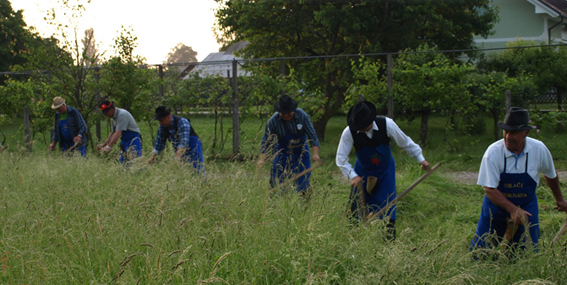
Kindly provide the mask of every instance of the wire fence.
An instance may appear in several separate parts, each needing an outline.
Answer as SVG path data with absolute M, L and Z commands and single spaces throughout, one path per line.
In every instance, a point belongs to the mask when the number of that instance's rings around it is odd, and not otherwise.
M 392 63 L 397 56 L 406 54 L 437 53 L 460 55 L 460 59 L 464 61 L 470 59 L 463 54 L 497 52 L 507 50 L 549 47 L 561 47 L 565 44 L 552 44 L 550 45 L 499 48 L 400 52 L 287 57 L 275 58 L 258 58 L 248 59 L 234 58 L 227 60 L 167 64 L 149 64 L 137 66 L 141 69 L 154 70 L 155 79 L 159 81 L 156 89 L 152 91 L 155 101 L 170 105 L 175 113 L 188 117 L 199 122 L 200 126 L 195 124 L 200 136 L 205 138 L 205 149 L 214 154 L 228 156 L 237 154 L 246 156 L 257 152 L 258 146 L 265 124 L 274 111 L 273 104 L 283 91 L 260 97 L 253 94 L 258 90 L 253 85 L 255 81 L 245 80 L 253 75 L 248 67 L 260 64 L 280 62 L 280 75 L 286 76 L 286 67 L 289 63 L 340 58 L 356 60 L 362 57 L 371 58 L 379 58 L 381 62 L 386 63 L 387 89 L 389 101 L 387 115 L 393 117 L 395 109 L 391 83 L 396 80 L 391 75 Z M 217 82 L 224 82 L 215 93 L 218 98 L 208 98 L 206 83 L 201 91 L 195 91 L 187 82 L 191 81 L 192 75 L 197 73 L 201 76 L 214 77 Z M 559 104 L 560 110 L 565 101 L 564 95 L 553 89 L 538 96 L 534 103 L 548 105 Z M 0 76 L 19 77 L 28 77 L 35 73 L 49 73 L 49 69 L 36 71 L 0 72 Z M 89 122 L 96 125 L 96 140 L 105 140 L 100 130 L 100 116 L 95 122 Z M 150 134 L 158 129 L 155 122 L 147 121 Z M 152 145 L 153 134 L 144 138 L 146 145 Z M 33 135 L 26 124 L 26 143 Z M 100 71 L 102 66 L 90 66 L 85 68 Z M 309 100 L 306 100 L 300 104 L 309 104 Z M 340 108 L 337 113 L 343 113 L 344 109 Z M 104 93 L 99 98 L 105 98 Z

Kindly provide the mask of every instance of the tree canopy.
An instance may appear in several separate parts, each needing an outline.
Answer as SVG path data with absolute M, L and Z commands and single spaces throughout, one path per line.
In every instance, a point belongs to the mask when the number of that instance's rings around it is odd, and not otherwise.
M 445 1 L 429 0 L 400 0 L 396 1 L 372 0 L 332 1 L 320 0 L 300 1 L 278 0 L 261 1 L 253 0 L 216 0 L 224 4 L 217 10 L 216 16 L 219 28 L 225 37 L 236 42 L 245 40 L 251 43 L 241 51 L 244 58 L 259 58 L 321 56 L 393 52 L 410 48 L 414 49 L 423 43 L 441 50 L 457 49 L 474 48 L 474 35 L 486 36 L 490 34 L 497 17 L 495 8 L 491 7 L 489 0 L 470 1 L 466 0 Z M 305 85 L 303 91 L 318 104 L 309 103 L 310 110 L 315 120 L 314 124 L 320 138 L 323 138 L 327 120 L 337 112 L 344 102 L 346 90 L 353 81 L 351 66 L 348 58 L 333 58 L 321 57 L 317 59 L 287 61 L 287 69 L 293 71 Z M 279 64 L 264 64 L 267 69 L 271 69 L 274 75 L 279 73 Z
M 30 46 L 35 46 L 41 44 L 42 40 L 33 28 L 28 28 L 23 18 L 22 10 L 14 11 L 9 1 L 3 0 L 0 3 L 0 71 L 10 71 L 14 65 L 23 65 L 26 61 L 25 55 L 28 51 Z M 1 78 L 2 82 L 5 78 Z
M 173 63 L 177 63 L 196 62 L 197 58 L 196 57 L 198 53 L 191 48 L 193 47 L 186 46 L 186 45 L 182 43 L 178 43 L 175 47 L 171 49 L 167 56 L 166 63 L 169 64 Z

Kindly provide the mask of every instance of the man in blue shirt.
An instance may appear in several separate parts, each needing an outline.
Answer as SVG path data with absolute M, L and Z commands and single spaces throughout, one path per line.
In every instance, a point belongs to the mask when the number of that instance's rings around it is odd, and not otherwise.
M 59 148 L 63 151 L 79 151 L 82 156 L 86 157 L 87 136 L 88 128 L 80 112 L 75 108 L 66 105 L 65 100 L 61 97 L 55 97 L 51 107 L 57 111 L 55 117 L 54 130 L 51 144 L 47 146 L 49 150 L 54 150 L 59 141 Z
M 311 167 L 311 159 L 315 161 L 319 160 L 319 141 L 308 114 L 300 108 L 296 108 L 299 104 L 288 95 L 283 95 L 274 106 L 276 111 L 268 121 L 261 143 L 261 154 L 258 163 L 259 168 L 263 165 L 266 159 L 266 151 L 271 144 L 275 145 L 273 151 L 274 157 L 272 166 L 270 184 L 274 187 L 293 176 L 298 174 Z M 297 180 L 297 192 L 305 191 L 309 186 L 310 173 L 308 173 Z M 309 138 L 313 151 L 312 158 L 307 142 Z
M 154 148 L 150 157 L 147 161 L 147 163 L 151 163 L 157 155 L 161 153 L 165 147 L 166 141 L 169 140 L 172 144 L 175 153 L 175 157 L 182 161 L 191 163 L 194 168 L 200 172 L 204 172 L 202 146 L 199 138 L 189 120 L 179 116 L 171 115 L 171 111 L 164 106 L 161 106 L 155 109 L 156 114 L 154 119 L 159 121 L 160 125 L 157 132 Z

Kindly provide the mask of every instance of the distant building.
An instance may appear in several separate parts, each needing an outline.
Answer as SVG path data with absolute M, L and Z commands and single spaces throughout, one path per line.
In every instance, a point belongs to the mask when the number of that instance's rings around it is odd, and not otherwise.
M 496 23 L 494 28 L 495 34 L 490 36 L 486 39 L 479 36 L 475 37 L 476 46 L 479 48 L 498 48 L 505 47 L 506 43 L 520 39 L 547 43 L 551 41 L 557 43 L 567 43 L 567 0 L 493 0 L 492 5 L 499 7 L 500 22 Z
M 242 60 L 242 58 L 234 56 L 234 52 L 243 48 L 249 44 L 245 41 L 231 45 L 226 51 L 210 53 L 207 57 L 197 64 L 191 64 L 185 68 L 180 75 L 181 78 L 188 79 L 190 74 L 199 73 L 202 78 L 210 75 L 225 77 L 232 77 L 232 62 L 234 59 L 238 60 Z M 241 65 L 238 65 L 238 76 L 248 76 L 249 72 L 243 69 Z

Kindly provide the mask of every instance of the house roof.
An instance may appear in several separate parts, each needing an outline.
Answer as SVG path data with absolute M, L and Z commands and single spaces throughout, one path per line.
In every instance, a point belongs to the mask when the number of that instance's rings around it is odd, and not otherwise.
M 225 51 L 211 53 L 199 63 L 187 66 L 183 72 L 179 75 L 185 79 L 187 79 L 189 73 L 198 73 L 203 76 L 212 75 L 221 76 L 227 78 L 232 71 L 232 60 L 241 60 L 242 58 L 234 56 L 234 53 L 248 45 L 247 41 L 241 42 L 232 45 Z M 245 76 L 249 73 L 240 67 L 239 66 L 237 76 Z M 230 77 L 232 77 L 231 73 Z
M 567 16 L 567 0 L 526 0 L 535 6 L 535 10 L 536 14 L 547 14 L 553 18 L 562 16 L 565 17 Z

